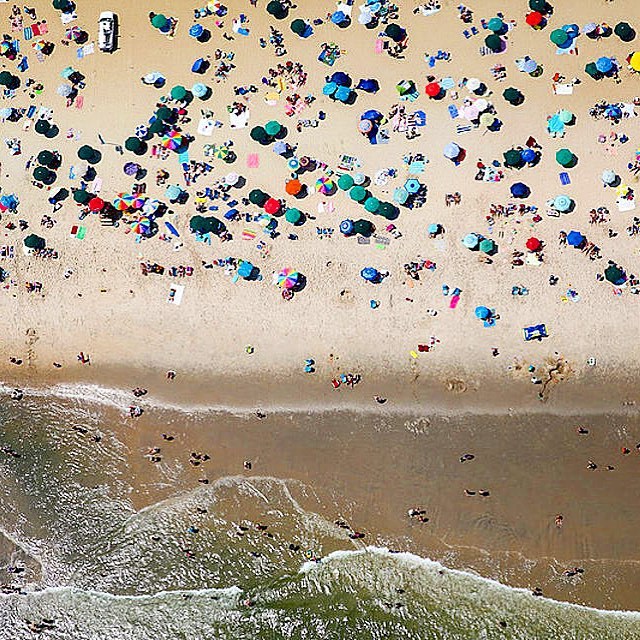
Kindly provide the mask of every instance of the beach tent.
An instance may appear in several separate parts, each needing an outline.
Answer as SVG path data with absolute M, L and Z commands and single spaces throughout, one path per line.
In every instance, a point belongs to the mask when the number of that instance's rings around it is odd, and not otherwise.
M 354 88 L 370 93 L 376 93 L 379 89 L 379 82 L 375 79 L 360 79 L 357 86 Z
M 567 242 L 570 246 L 575 247 L 580 247 L 586 240 L 585 236 L 578 231 L 572 230 L 567 236 Z
M 340 189 L 344 191 L 348 191 L 354 186 L 354 182 L 353 177 L 349 174 L 345 173 L 339 177 L 337 184 Z
M 329 79 L 329 82 L 332 82 L 339 86 L 344 86 L 351 87 L 352 81 L 349 75 L 340 71 L 338 71 L 333 73 Z
M 30 234 L 24 238 L 24 246 L 29 249 L 40 250 L 44 249 L 46 245 L 45 239 L 34 234 Z
M 558 164 L 565 168 L 570 168 L 574 167 L 577 163 L 577 157 L 569 149 L 563 148 L 556 152 L 556 160 Z

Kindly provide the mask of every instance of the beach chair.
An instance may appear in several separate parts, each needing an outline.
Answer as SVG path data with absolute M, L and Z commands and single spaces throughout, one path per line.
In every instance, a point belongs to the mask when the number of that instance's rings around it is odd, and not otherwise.
M 547 329 L 545 324 L 540 324 L 523 328 L 523 333 L 525 341 L 537 340 L 542 341 L 543 338 L 548 337 Z

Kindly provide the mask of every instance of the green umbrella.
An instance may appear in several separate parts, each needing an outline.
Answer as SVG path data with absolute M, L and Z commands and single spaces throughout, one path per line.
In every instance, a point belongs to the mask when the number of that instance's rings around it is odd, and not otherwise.
M 250 137 L 256 142 L 263 143 L 267 141 L 269 137 L 264 127 L 260 126 L 256 126 L 251 129 L 250 133 Z
M 47 179 L 50 172 L 45 166 L 39 166 L 34 169 L 33 173 L 33 177 L 36 181 L 41 182 L 45 182 Z
M 282 129 L 282 126 L 277 121 L 274 120 L 267 122 L 264 128 L 265 131 L 269 136 L 274 137 L 278 135 Z
M 491 51 L 496 52 L 501 51 L 502 47 L 502 41 L 500 37 L 496 34 L 492 33 L 485 38 L 485 44 Z
M 67 13 L 71 11 L 73 8 L 72 4 L 70 0 L 53 0 L 53 8 Z
M 290 223 L 295 225 L 300 223 L 302 219 L 302 214 L 299 209 L 295 208 L 288 208 L 285 213 L 285 219 Z
M 610 265 L 604 270 L 605 279 L 611 283 L 615 285 L 620 284 L 625 278 L 625 274 L 623 270 L 618 267 L 614 265 Z
M 127 150 L 132 152 L 137 153 L 142 149 L 143 143 L 139 138 L 135 136 L 131 136 L 126 139 L 124 145 Z
M 266 9 L 268 13 L 277 19 L 282 19 L 286 17 L 287 11 L 283 4 L 277 0 L 271 0 L 267 5 Z
M 149 127 L 149 132 L 153 134 L 160 134 L 164 133 L 168 125 L 159 118 L 158 118 L 152 122 Z
M 393 23 L 386 26 L 384 34 L 396 42 L 401 41 L 405 35 L 405 31 L 398 25 Z
M 341 190 L 348 191 L 354 186 L 354 182 L 353 177 L 349 174 L 344 174 L 340 176 L 337 182 L 338 186 Z
M 180 85 L 175 85 L 171 90 L 170 94 L 172 99 L 178 101 L 184 100 L 187 95 L 187 90 L 184 86 Z
M 53 171 L 46 169 L 45 169 L 47 173 L 46 174 L 42 181 L 45 185 L 51 185 L 55 182 L 57 178 L 57 174 Z
M 46 245 L 45 239 L 34 234 L 29 234 L 24 240 L 24 244 L 26 248 L 33 249 L 44 249 Z
M 191 218 L 189 224 L 191 231 L 195 233 L 207 233 L 209 230 L 209 224 L 206 218 L 200 215 L 196 215 Z
M 518 167 L 522 165 L 522 160 L 521 153 L 515 149 L 511 149 L 503 154 L 504 159 L 506 167 Z
M 398 214 L 398 208 L 391 203 L 387 202 L 381 202 L 377 212 L 377 214 L 382 216 L 388 219 L 395 219 Z
M 353 232 L 360 235 L 369 236 L 374 230 L 374 225 L 370 221 L 363 219 L 359 219 L 353 223 Z
M 490 254 L 494 253 L 496 249 L 496 245 L 494 241 L 490 239 L 484 238 L 479 244 L 479 250 L 486 254 Z
M 51 139 L 57 136 L 59 132 L 59 129 L 57 125 L 53 124 L 49 128 L 44 135 L 45 135 L 46 138 Z
M 78 150 L 77 154 L 80 159 L 88 161 L 93 158 L 96 152 L 93 148 L 88 145 L 82 145 Z
M 566 148 L 562 148 L 556 152 L 556 160 L 559 164 L 565 168 L 570 168 L 575 166 L 577 162 L 577 158 L 570 150 Z
M 86 204 L 92 197 L 90 193 L 83 189 L 79 189 L 74 192 L 73 197 L 74 201 L 80 204 Z
M 550 33 L 550 38 L 551 42 L 558 46 L 565 44 L 569 37 L 565 31 L 561 29 L 556 29 Z
M 349 195 L 351 199 L 357 202 L 363 202 L 367 195 L 366 189 L 361 186 L 354 186 L 349 190 Z
M 588 75 L 594 79 L 598 80 L 602 78 L 603 74 L 597 69 L 595 62 L 589 62 L 585 67 L 585 71 Z
M 45 120 L 39 119 L 35 124 L 35 131 L 39 134 L 47 135 L 45 134 L 50 130 L 51 126 L 49 122 Z
M 529 6 L 532 11 L 536 11 L 544 14 L 548 12 L 549 7 L 546 0 L 529 0 Z
M 495 17 L 490 19 L 487 25 L 487 28 L 495 33 L 498 33 L 503 30 L 505 25 L 503 21 L 499 17 Z
M 47 150 L 43 150 L 37 154 L 37 159 L 38 163 L 47 167 L 49 167 L 53 162 L 55 157 L 53 153 Z
M 12 77 L 11 73 L 7 71 L 3 71 L 1 72 L 0 73 L 0 85 L 2 85 L 7 86 L 10 81 Z
M 574 119 L 575 117 L 573 113 L 565 109 L 563 109 L 558 112 L 558 116 L 562 123 L 567 124 L 571 123 Z
M 157 118 L 163 121 L 168 121 L 172 119 L 174 115 L 174 110 L 168 107 L 164 106 L 158 109 L 155 114 Z M 185 87 L 180 87 L 183 89 Z M 174 89 L 176 88 L 178 87 L 174 87 Z
M 248 197 L 250 202 L 255 205 L 262 207 L 269 198 L 268 194 L 259 189 L 255 189 L 250 192 Z
M 513 105 L 517 105 L 521 104 L 524 100 L 524 95 L 520 91 L 513 87 L 509 87 L 503 91 L 503 98 L 508 102 Z
M 151 22 L 152 26 L 158 29 L 165 29 L 169 21 L 165 15 L 161 14 L 157 14 L 152 17 Z
M 374 197 L 370 197 L 365 200 L 364 204 L 364 208 L 367 212 L 375 214 L 378 210 L 380 206 L 380 201 Z
M 300 36 L 306 31 L 307 26 L 304 21 L 300 19 L 295 19 L 291 24 L 291 30 L 295 33 Z
M 635 31 L 631 25 L 625 22 L 620 22 L 615 26 L 614 32 L 623 42 L 628 42 L 634 39 L 636 34 Z

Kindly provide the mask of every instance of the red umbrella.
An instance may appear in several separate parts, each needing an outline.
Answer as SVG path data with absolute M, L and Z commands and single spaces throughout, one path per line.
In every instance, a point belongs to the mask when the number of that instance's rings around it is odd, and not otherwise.
M 265 212 L 271 215 L 275 214 L 279 211 L 281 207 L 280 203 L 277 199 L 273 198 L 269 198 L 265 203 L 263 207 Z
M 526 242 L 526 247 L 529 251 L 533 252 L 537 251 L 541 248 L 542 244 L 540 240 L 534 237 L 530 237 Z
M 539 26 L 542 22 L 544 18 L 542 14 L 536 11 L 534 11 L 527 14 L 526 19 L 527 24 L 533 27 Z
M 95 197 L 88 201 L 88 205 L 89 209 L 93 212 L 97 212 L 102 210 L 105 204 L 103 200 L 99 197 Z
M 441 88 L 439 84 L 435 82 L 431 82 L 425 86 L 425 91 L 428 96 L 432 98 L 438 96 L 441 92 Z

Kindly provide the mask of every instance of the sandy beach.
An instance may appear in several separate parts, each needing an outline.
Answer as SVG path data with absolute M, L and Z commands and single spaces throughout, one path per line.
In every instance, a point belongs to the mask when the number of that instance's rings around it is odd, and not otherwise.
M 635 548 L 638 446 L 638 239 L 640 221 L 634 220 L 639 161 L 640 76 L 626 60 L 640 45 L 608 31 L 623 21 L 640 30 L 637 7 L 629 0 L 557 3 L 540 30 L 527 24 L 528 2 L 511 5 L 489 0 L 466 15 L 455 2 L 441 1 L 433 12 L 403 0 L 374 26 L 359 23 L 359 5 L 341 7 L 352 12 L 349 26 L 331 22 L 336 5 L 302 0 L 281 21 L 267 11 L 267 2 L 231 1 L 196 19 L 192 2 L 83 0 L 70 15 L 34 0 L 35 17 L 0 4 L 0 19 L 20 50 L 0 58 L 2 70 L 18 75 L 19 87 L 3 95 L 0 196 L 15 195 L 19 203 L 1 211 L 0 368 L 6 411 L 59 397 L 92 424 L 95 394 L 110 406 L 97 421 L 120 448 L 128 487 L 112 486 L 137 512 L 196 490 L 200 479 L 276 478 L 301 488 L 298 502 L 330 523 L 344 519 L 366 537 L 346 544 L 390 546 L 529 590 L 539 585 L 550 598 L 606 609 L 637 609 L 638 554 Z M 98 15 L 107 9 L 117 14 L 118 44 L 113 54 L 98 50 Z M 366 185 L 367 200 L 391 204 L 392 216 L 371 213 L 337 182 L 345 175 Z M 33 177 L 45 149 L 59 158 L 54 182 L 47 187 Z M 345 72 L 352 83 L 346 103 L 324 93 L 333 73 Z M 214 216 L 226 231 L 194 233 L 194 216 Z M 250 201 L 256 189 L 281 202 L 276 216 Z M 489 20 L 501 19 L 501 53 L 488 50 Z M 376 227 L 371 234 L 343 233 L 341 223 L 363 219 Z M 172 110 L 160 134 L 149 133 L 160 106 Z M 92 172 L 77 153 L 83 144 L 100 153 Z M 282 131 L 258 143 L 254 129 L 278 122 Z M 49 139 L 35 131 L 39 119 L 58 126 L 59 134 Z M 513 149 L 536 158 L 510 167 L 504 153 Z M 593 79 L 584 66 L 604 59 L 613 66 Z M 211 451 L 213 459 L 201 467 L 188 461 L 190 452 Z M 47 243 L 41 256 L 24 246 L 31 233 Z M 9 564 L 18 547 L 7 536 L 0 549 Z M 542 325 L 547 337 L 526 341 L 525 329 Z M 296 19 L 306 21 L 309 37 L 298 37 L 290 25 Z M 391 24 L 405 30 L 397 47 L 385 30 Z M 326 47 L 338 55 L 332 67 L 318 59 Z M 295 207 L 304 224 L 291 224 L 282 213 Z M 209 40 L 189 35 L 195 23 L 211 33 Z M 380 86 L 374 93 L 354 87 L 371 78 Z M 428 523 L 406 515 L 411 508 L 425 509 Z M 305 187 L 298 198 L 286 192 L 293 179 Z M 168 186 L 179 185 L 184 203 L 168 197 Z M 187 87 L 187 100 L 171 98 L 173 87 Z M 375 136 L 360 132 L 371 111 Z M 69 194 L 56 205 L 46 201 L 64 187 Z M 294 274 L 290 284 L 272 282 L 287 269 Z M 510 87 L 522 94 L 512 105 L 503 94 Z M 163 30 L 151 24 L 156 13 L 169 19 Z M 138 155 L 129 150 L 132 136 L 145 145 Z M 196 82 L 209 89 L 204 99 L 194 97 Z M 194 74 L 192 66 L 200 57 L 209 70 Z M 571 161 L 561 165 L 559 150 L 570 149 Z M 430 98 L 425 86 L 436 83 L 441 94 Z M 126 175 L 125 164 L 138 163 L 138 175 Z M 253 266 L 250 278 L 240 275 L 243 261 Z M 24 31 L 47 21 L 40 36 Z M 525 60 L 535 61 L 532 73 L 519 70 Z M 452 161 L 446 149 L 453 142 L 460 152 Z M 176 150 L 165 139 L 173 135 L 183 141 Z M 418 195 L 408 194 L 410 181 L 419 182 Z M 75 200 L 79 189 L 88 192 L 85 204 Z M 273 152 L 279 141 L 289 146 L 283 154 Z M 15 426 L 2 426 L 7 443 Z M 147 452 L 159 446 L 157 465 Z M 550 136 L 551 118 L 562 131 Z M 144 82 L 152 72 L 165 81 Z M 569 196 L 566 212 L 556 198 Z

